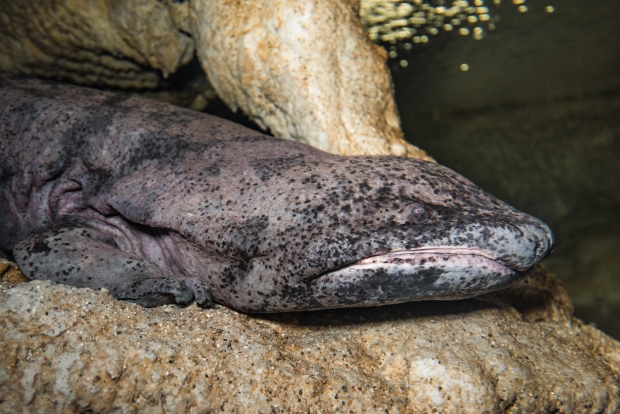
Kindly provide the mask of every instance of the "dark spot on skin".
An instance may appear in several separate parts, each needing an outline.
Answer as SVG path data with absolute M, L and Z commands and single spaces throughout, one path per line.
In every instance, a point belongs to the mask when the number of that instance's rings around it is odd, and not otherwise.
M 111 185 L 112 173 L 107 170 L 99 168 L 92 168 L 80 175 L 80 180 L 81 188 L 83 189 L 85 198 L 93 197 L 102 192 Z
M 302 165 L 303 155 L 299 154 L 298 156 L 283 158 L 266 158 L 253 161 L 250 165 L 263 182 L 269 181 L 274 175 L 281 174 L 285 171 L 291 168 Z
M 29 252 L 33 254 L 46 254 L 51 252 L 52 250 L 48 244 L 43 240 L 41 240 L 37 239 L 35 243 L 30 247 Z

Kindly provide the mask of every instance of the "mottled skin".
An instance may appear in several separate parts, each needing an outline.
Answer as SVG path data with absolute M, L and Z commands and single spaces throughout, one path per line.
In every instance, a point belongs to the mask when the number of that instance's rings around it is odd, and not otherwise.
M 487 194 L 461 176 L 440 165 L 413 159 L 384 156 L 341 158 L 298 143 L 272 138 L 220 119 L 165 104 L 56 83 L 8 77 L 0 77 L 0 250 L 11 252 L 24 273 L 31 279 L 47 279 L 80 287 L 107 288 L 115 297 L 148 306 L 171 302 L 188 303 L 194 298 L 199 306 L 209 307 L 213 300 L 242 311 L 265 312 L 386 304 L 414 300 L 463 298 L 497 289 L 517 280 L 521 271 L 541 261 L 552 248 L 552 236 L 546 225 Z

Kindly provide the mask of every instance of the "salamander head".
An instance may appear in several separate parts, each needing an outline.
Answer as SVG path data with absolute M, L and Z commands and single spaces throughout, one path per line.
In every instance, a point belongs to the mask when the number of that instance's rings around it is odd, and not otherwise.
M 234 251 L 239 260 L 235 265 L 226 268 L 219 287 L 213 291 L 219 301 L 241 310 L 260 312 L 378 305 L 416 300 L 465 298 L 495 290 L 518 280 L 520 272 L 538 263 L 548 255 L 554 242 L 551 231 L 544 223 L 503 203 L 446 167 L 415 159 L 388 157 L 322 157 L 299 160 L 273 174 L 262 177 L 266 184 L 262 189 L 244 191 L 245 203 L 252 203 L 254 213 L 247 215 L 217 243 L 223 251 Z M 261 188 L 246 184 L 246 188 Z M 278 168 L 276 162 L 269 168 Z

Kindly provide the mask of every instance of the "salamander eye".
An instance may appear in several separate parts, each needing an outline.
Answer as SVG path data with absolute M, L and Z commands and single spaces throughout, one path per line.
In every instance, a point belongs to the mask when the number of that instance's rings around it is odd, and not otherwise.
M 431 210 L 424 206 L 420 205 L 415 205 L 410 209 L 410 213 L 408 219 L 409 223 L 421 223 L 425 222 L 429 218 L 431 214 Z
M 416 216 L 421 216 L 425 214 L 426 210 L 421 206 L 417 206 L 412 209 L 412 214 L 414 214 Z
M 394 221 L 402 225 L 420 224 L 428 220 L 432 216 L 433 212 L 429 207 L 419 204 L 413 204 L 400 209 L 394 213 Z

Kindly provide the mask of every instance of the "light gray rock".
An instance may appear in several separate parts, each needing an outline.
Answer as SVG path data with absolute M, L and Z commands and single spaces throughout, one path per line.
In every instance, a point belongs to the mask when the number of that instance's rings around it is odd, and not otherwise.
M 540 266 L 516 287 L 481 299 L 456 302 L 427 302 L 375 308 L 251 316 L 220 307 L 208 310 L 170 306 L 148 309 L 113 300 L 107 293 L 40 282 L 23 283 L 16 286 L 0 285 L 0 324 L 2 331 L 0 361 L 0 412 L 189 412 L 196 413 L 219 412 L 464 412 L 479 413 L 512 412 L 617 412 L 620 408 L 620 343 L 570 317 L 571 305 L 558 281 Z

